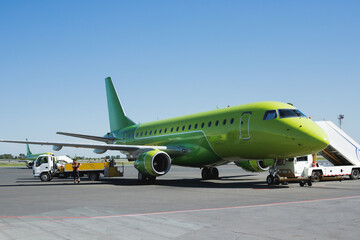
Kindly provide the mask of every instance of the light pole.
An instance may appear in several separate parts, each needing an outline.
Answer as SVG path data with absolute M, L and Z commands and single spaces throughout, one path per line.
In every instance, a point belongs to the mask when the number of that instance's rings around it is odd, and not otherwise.
M 344 115 L 340 114 L 339 116 L 338 114 L 338 117 L 340 129 L 342 129 L 342 119 L 344 119 Z

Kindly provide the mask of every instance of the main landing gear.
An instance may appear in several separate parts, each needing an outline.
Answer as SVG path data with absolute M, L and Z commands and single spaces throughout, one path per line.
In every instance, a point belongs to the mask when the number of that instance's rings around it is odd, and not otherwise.
M 201 175 L 203 180 L 214 179 L 218 179 L 219 177 L 219 172 L 217 168 L 215 167 L 204 167 L 201 172 Z
M 146 183 L 150 184 L 155 183 L 156 179 L 156 177 L 155 176 L 151 176 L 145 175 L 140 172 L 138 172 L 138 182 L 141 183 Z

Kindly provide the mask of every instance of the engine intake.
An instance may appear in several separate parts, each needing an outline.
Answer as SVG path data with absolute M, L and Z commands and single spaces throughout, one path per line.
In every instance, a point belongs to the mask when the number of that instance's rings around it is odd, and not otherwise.
M 143 153 L 140 156 L 134 163 L 135 168 L 140 172 L 145 175 L 152 176 L 161 176 L 165 174 L 170 170 L 171 164 L 171 159 L 169 155 L 165 152 L 158 150 L 154 150 Z

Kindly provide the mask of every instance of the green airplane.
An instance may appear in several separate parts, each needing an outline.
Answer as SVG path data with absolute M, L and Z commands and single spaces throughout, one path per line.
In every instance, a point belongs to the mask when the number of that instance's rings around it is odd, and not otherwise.
M 261 102 L 248 104 L 179 117 L 141 124 L 137 124 L 126 116 L 110 77 L 105 79 L 110 126 L 110 132 L 103 137 L 63 132 L 58 132 L 58 134 L 104 142 L 103 144 L 64 143 L 58 142 L 28 142 L 32 144 L 47 145 L 53 145 L 55 150 L 59 150 L 63 147 L 92 148 L 95 153 L 101 154 L 109 150 L 118 150 L 125 154 L 129 161 L 134 161 L 134 165 L 138 172 L 138 179 L 142 182 L 152 182 L 159 176 L 166 174 L 170 169 L 171 165 L 202 168 L 201 174 L 203 179 L 216 179 L 220 175 L 216 166 L 236 162 L 238 166 L 255 171 L 261 171 L 278 160 L 286 159 L 318 152 L 325 148 L 329 143 L 328 137 L 321 128 L 292 105 L 279 102 Z M 27 143 L 22 141 L 0 140 L 0 142 Z
M 27 149 L 27 155 L 25 157 L 29 160 L 26 160 L 26 165 L 28 168 L 32 168 L 34 161 L 35 160 L 36 160 L 39 155 L 48 154 L 53 155 L 53 153 L 47 152 L 48 153 L 44 153 L 32 154 L 32 153 L 30 149 L 28 142 L 26 145 Z M 28 139 L 25 140 L 28 141 Z

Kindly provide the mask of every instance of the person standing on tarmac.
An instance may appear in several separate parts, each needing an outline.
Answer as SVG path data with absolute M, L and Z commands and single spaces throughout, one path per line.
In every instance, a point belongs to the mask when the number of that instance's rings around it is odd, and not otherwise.
M 80 178 L 79 171 L 80 163 L 75 160 L 77 159 L 73 159 L 72 168 L 73 166 L 73 171 L 74 183 L 80 183 Z

